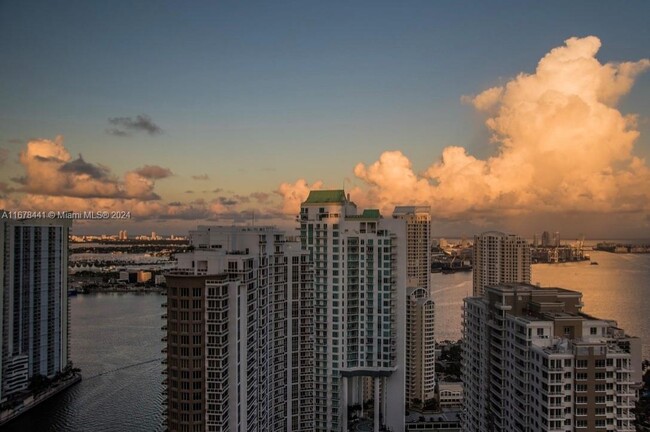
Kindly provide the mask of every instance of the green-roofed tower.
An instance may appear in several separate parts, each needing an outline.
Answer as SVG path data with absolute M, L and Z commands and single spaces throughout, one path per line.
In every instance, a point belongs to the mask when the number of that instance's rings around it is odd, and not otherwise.
M 374 430 L 404 430 L 405 378 L 407 273 L 406 256 L 406 223 L 402 220 L 383 217 L 378 209 L 366 209 L 360 212 L 344 190 L 313 190 L 302 204 L 299 217 L 301 245 L 309 253 L 314 264 L 315 394 L 314 430 L 318 432 L 347 431 L 348 406 L 363 403 L 368 400 L 374 401 Z

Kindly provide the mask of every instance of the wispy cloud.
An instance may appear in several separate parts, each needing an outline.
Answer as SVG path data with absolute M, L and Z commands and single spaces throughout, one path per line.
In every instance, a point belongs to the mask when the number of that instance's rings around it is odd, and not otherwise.
M 108 120 L 112 127 L 105 130 L 106 132 L 112 135 L 121 137 L 128 136 L 133 132 L 145 132 L 151 135 L 157 135 L 162 133 L 163 131 L 148 115 L 142 114 L 135 117 L 121 117 L 109 118 Z
M 196 175 L 192 176 L 192 179 L 200 181 L 204 181 L 209 180 L 209 176 L 206 174 L 202 174 L 200 175 Z
M 173 175 L 172 169 L 162 167 L 155 165 L 144 165 L 144 166 L 135 170 L 136 173 L 145 178 L 152 179 L 161 179 L 169 177 Z

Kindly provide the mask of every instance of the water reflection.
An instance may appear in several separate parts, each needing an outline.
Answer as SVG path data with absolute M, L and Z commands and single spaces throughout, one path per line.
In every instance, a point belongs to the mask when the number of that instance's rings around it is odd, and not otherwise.
M 650 360 L 650 321 L 647 317 L 650 309 L 650 254 L 616 254 L 594 251 L 589 255 L 600 265 L 592 265 L 588 262 L 557 264 L 538 264 L 532 266 L 532 282 L 543 287 L 554 286 L 582 291 L 585 305 L 584 311 L 600 318 L 617 320 L 619 326 L 625 329 L 627 333 L 641 338 L 643 346 L 643 357 Z M 431 291 L 436 302 L 436 334 L 438 340 L 458 340 L 461 336 L 461 315 L 462 299 L 472 292 L 472 273 L 456 273 L 451 275 L 431 274 L 432 287 Z

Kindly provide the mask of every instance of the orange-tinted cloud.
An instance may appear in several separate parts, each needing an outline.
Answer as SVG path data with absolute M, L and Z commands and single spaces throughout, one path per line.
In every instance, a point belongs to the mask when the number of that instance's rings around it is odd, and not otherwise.
M 440 159 L 421 174 L 414 173 L 408 158 L 399 151 L 384 152 L 378 161 L 369 165 L 359 164 L 354 169 L 355 175 L 367 184 L 369 197 L 386 210 L 397 204 L 409 202 L 430 204 L 434 213 L 449 217 L 465 215 L 469 212 L 511 215 L 536 211 L 551 212 L 570 211 L 613 212 L 650 210 L 650 171 L 645 161 L 635 156 L 632 151 L 639 134 L 634 116 L 622 114 L 616 107 L 618 100 L 630 91 L 637 75 L 650 67 L 649 59 L 633 62 L 601 64 L 595 56 L 600 46 L 599 38 L 592 37 L 568 39 L 565 45 L 554 49 L 541 59 L 534 74 L 520 74 L 502 87 L 491 88 L 473 97 L 463 99 L 488 116 L 486 123 L 498 148 L 495 155 L 485 160 L 475 158 L 460 147 L 445 148 Z
M 310 186 L 305 179 L 300 179 L 293 183 L 282 183 L 276 192 L 282 197 L 283 201 L 282 208 L 282 212 L 289 215 L 298 213 L 301 203 L 307 199 L 310 190 L 314 190 L 321 189 L 323 185 L 323 181 L 317 181 Z
M 45 139 L 32 140 L 27 143 L 26 147 L 20 154 L 19 160 L 25 171 L 25 175 L 16 180 L 22 185 L 22 191 L 32 194 L 41 195 L 86 198 L 136 198 L 140 200 L 153 200 L 160 198 L 154 191 L 155 180 L 171 175 L 170 169 L 147 165 L 134 171 L 127 172 L 122 181 L 113 175 L 108 168 L 100 164 L 95 164 L 85 161 L 81 155 L 74 160 L 63 144 L 63 137 L 59 136 L 53 141 Z

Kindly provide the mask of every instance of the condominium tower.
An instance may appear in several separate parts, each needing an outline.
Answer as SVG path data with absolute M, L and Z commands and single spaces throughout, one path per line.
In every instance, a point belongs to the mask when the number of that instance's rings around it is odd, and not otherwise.
M 435 304 L 430 295 L 430 275 L 431 269 L 430 250 L 431 223 L 430 206 L 397 206 L 393 213 L 393 218 L 406 221 L 407 241 L 407 307 L 405 392 L 406 402 L 409 406 L 420 404 L 435 397 Z
M 525 240 L 516 235 L 492 231 L 475 236 L 474 241 L 473 278 L 473 296 L 483 296 L 484 287 L 488 285 L 516 282 L 530 283 L 531 250 L 529 246 Z
M 375 432 L 383 425 L 395 431 L 404 429 L 405 384 L 406 275 L 406 222 L 400 219 L 382 218 L 378 210 L 357 211 L 357 207 L 342 190 L 311 191 L 306 201 L 302 203 L 299 217 L 302 246 L 314 262 L 315 342 L 315 431 L 347 431 L 348 405 L 363 404 L 363 380 L 369 377 L 373 380 L 373 421 Z
M 515 283 L 486 286 L 484 296 L 465 298 L 463 325 L 463 365 L 464 401 L 463 432 L 474 432 L 515 430 L 524 432 L 543 431 L 634 431 L 632 410 L 635 398 L 635 385 L 641 381 L 641 345 L 637 338 L 627 336 L 613 321 L 597 318 L 580 312 L 583 306 L 581 293 L 560 288 L 541 288 L 528 284 Z
M 69 365 L 69 315 L 67 289 L 68 257 L 68 239 L 71 221 L 64 219 L 30 219 L 22 220 L 2 219 L 0 223 L 0 244 L 2 248 L 0 258 L 0 402 L 26 391 L 33 377 L 40 376 L 52 379 Z
M 310 431 L 314 430 L 312 286 L 312 272 L 308 254 L 302 251 L 299 243 L 290 242 L 280 231 L 269 227 L 201 227 L 190 233 L 191 252 L 178 255 L 178 269 L 166 275 L 168 299 L 166 317 L 166 380 L 167 427 L 171 431 L 245 431 L 256 432 L 279 431 Z

